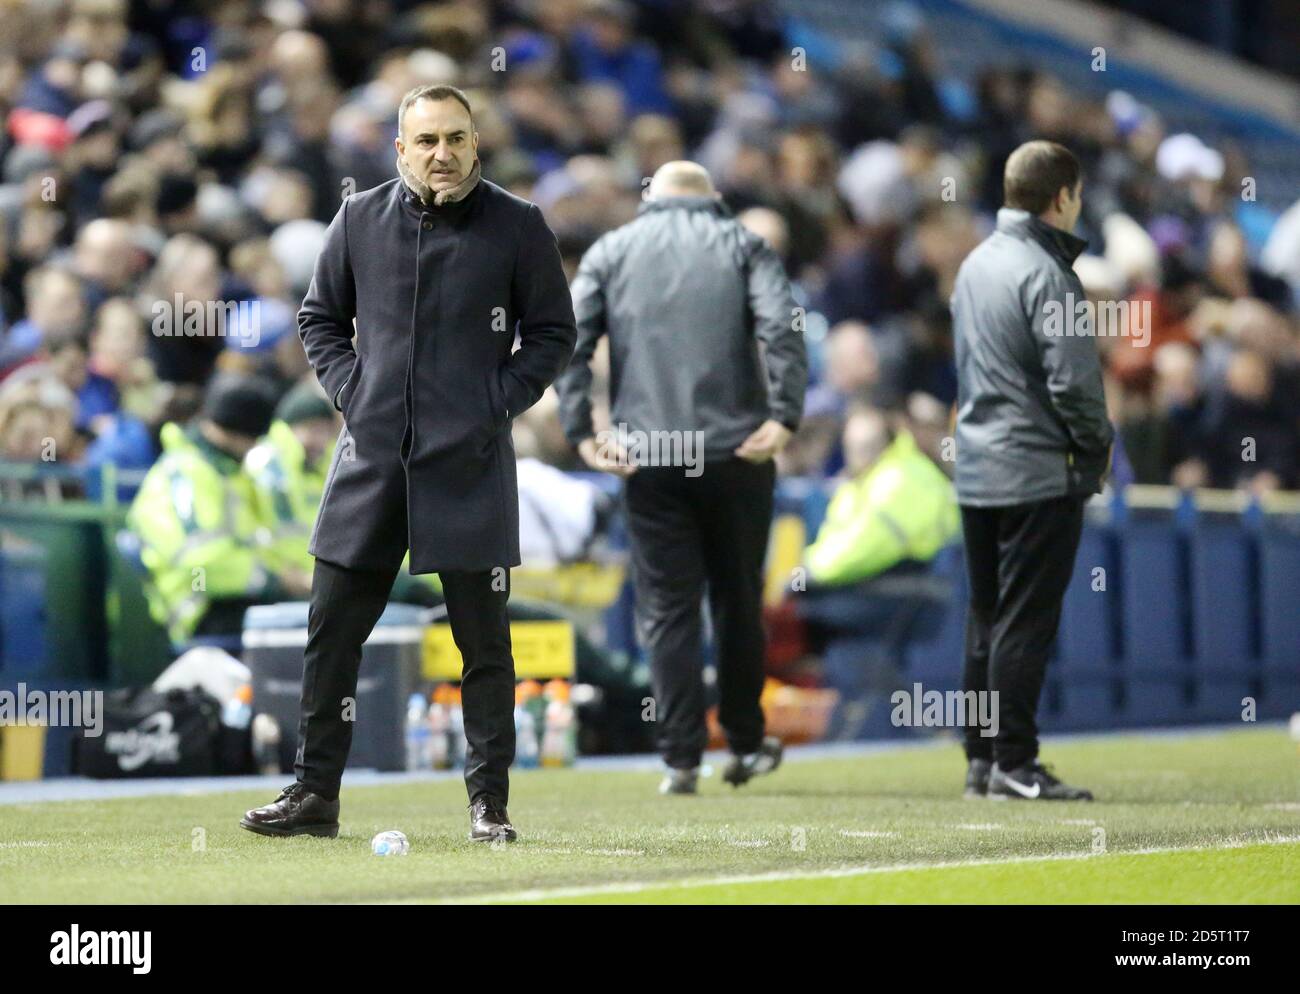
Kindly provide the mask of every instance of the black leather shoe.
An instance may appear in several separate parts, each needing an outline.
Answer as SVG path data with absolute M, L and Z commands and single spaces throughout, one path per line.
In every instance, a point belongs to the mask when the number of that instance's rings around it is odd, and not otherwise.
M 516 840 L 517 834 L 510 822 L 505 805 L 495 798 L 484 795 L 474 800 L 470 806 L 471 828 L 469 840 L 489 842 L 500 840 L 511 842 Z
M 307 835 L 331 838 L 337 837 L 339 829 L 338 816 L 340 803 L 337 799 L 330 801 L 312 792 L 302 784 L 296 782 L 283 790 L 277 799 L 269 805 L 248 811 L 240 822 L 240 826 L 255 833 L 268 836 L 288 836 Z

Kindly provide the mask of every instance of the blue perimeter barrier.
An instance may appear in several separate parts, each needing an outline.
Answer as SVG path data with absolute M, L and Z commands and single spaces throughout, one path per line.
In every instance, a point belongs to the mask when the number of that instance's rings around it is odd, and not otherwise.
M 1039 718 L 1044 731 L 1091 730 L 1127 726 L 1161 726 L 1285 718 L 1300 710 L 1300 502 L 1291 496 L 1278 499 L 1269 510 L 1236 494 L 1220 492 L 1181 493 L 1171 488 L 1136 487 L 1090 502 L 1046 683 Z M 951 575 L 955 597 L 936 637 L 908 648 L 903 677 L 934 690 L 960 688 L 967 597 L 964 561 L 958 547 L 935 567 Z M 781 512 L 802 514 L 811 536 L 819 523 L 824 497 L 804 484 L 788 489 L 779 502 Z
M 1300 708 L 1300 498 L 1287 496 L 1270 509 L 1228 493 L 1181 494 L 1170 488 L 1137 487 L 1090 503 L 1073 577 L 1064 601 L 1060 628 L 1039 714 L 1044 731 L 1240 721 L 1252 706 L 1256 720 L 1284 719 Z M 66 680 L 50 648 L 45 599 L 54 577 L 46 576 L 38 549 L 0 543 L 0 687 L 16 684 L 83 685 L 85 680 Z M 960 687 L 967 588 L 960 545 L 939 556 L 934 567 L 952 578 L 953 599 L 934 637 L 907 647 L 902 676 L 929 689 L 948 690 Z M 783 480 L 778 487 L 777 513 L 800 515 L 811 538 L 825 511 L 829 491 L 823 481 Z M 605 618 L 606 648 L 637 655 L 630 582 Z M 596 474 L 577 474 L 615 493 L 618 481 Z M 627 543 L 619 520 L 610 541 L 616 549 Z

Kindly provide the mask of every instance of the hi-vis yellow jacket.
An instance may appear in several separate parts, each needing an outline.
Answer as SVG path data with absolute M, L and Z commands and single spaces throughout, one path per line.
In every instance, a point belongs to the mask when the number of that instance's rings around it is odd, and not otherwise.
M 257 487 L 260 504 L 269 510 L 272 537 L 268 553 L 277 564 L 294 567 L 311 574 L 316 560 L 307 550 L 337 442 L 332 441 L 314 465 L 308 465 L 305 450 L 288 423 L 278 420 L 273 422 L 266 436 L 245 456 L 244 469 Z M 409 550 L 395 587 L 399 596 L 412 580 L 440 592 L 441 584 L 437 574 L 423 574 L 412 579 L 409 575 Z
M 833 496 L 815 542 L 804 551 L 810 579 L 821 584 L 846 584 L 870 578 L 906 559 L 928 561 L 958 533 L 959 515 L 952 483 L 917 446 L 911 434 L 901 431 L 871 468 L 840 485 Z
M 224 598 L 277 599 L 280 589 L 268 513 L 251 479 L 236 459 L 212 446 L 194 429 L 168 422 L 161 431 L 163 453 L 146 476 L 128 513 L 127 524 L 143 543 L 141 557 L 150 575 L 145 587 L 151 615 L 166 628 L 173 644 L 189 639 L 213 600 Z
M 310 573 L 314 567 L 314 559 L 307 549 L 337 441 L 331 442 L 316 464 L 308 465 L 305 449 L 287 422 L 273 421 L 266 437 L 245 456 L 244 468 L 257 486 L 261 500 L 269 510 L 273 529 L 272 553 L 279 561 Z

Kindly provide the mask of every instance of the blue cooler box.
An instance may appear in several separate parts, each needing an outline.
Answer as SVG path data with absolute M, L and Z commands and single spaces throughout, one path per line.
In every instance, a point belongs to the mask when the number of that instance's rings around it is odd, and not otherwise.
M 406 768 L 405 730 L 408 695 L 419 689 L 422 640 L 427 623 L 427 610 L 411 605 L 388 604 L 363 648 L 356 698 L 356 719 L 347 767 L 394 771 Z M 303 601 L 251 607 L 245 614 L 243 636 L 243 661 L 252 670 L 253 712 L 272 716 L 281 728 L 280 753 L 282 771 L 292 770 L 297 747 L 304 651 L 307 639 L 308 604 Z

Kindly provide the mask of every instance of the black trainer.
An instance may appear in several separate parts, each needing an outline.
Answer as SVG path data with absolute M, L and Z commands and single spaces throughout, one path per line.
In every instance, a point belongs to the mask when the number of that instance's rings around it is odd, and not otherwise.
M 284 789 L 274 802 L 266 806 L 248 811 L 240 822 L 240 826 L 252 832 L 267 836 L 288 836 L 307 835 L 331 838 L 337 837 L 339 830 L 338 816 L 340 807 L 337 798 L 331 801 L 311 791 L 303 783 L 296 782 Z
M 492 842 L 499 840 L 514 842 L 518 836 L 510 822 L 505 805 L 495 798 L 487 795 L 482 795 L 473 801 L 470 806 L 471 830 L 469 836 L 470 841 Z
M 756 776 L 772 772 L 780 765 L 783 755 L 783 747 L 780 740 L 769 735 L 763 739 L 757 752 L 743 755 L 734 753 L 722 775 L 722 780 L 738 788 Z
M 968 761 L 968 767 L 965 782 L 964 797 L 968 799 L 981 798 L 987 796 L 992 765 L 991 761 L 978 758 L 973 758 Z
M 989 778 L 987 793 L 990 799 L 1061 800 L 1093 801 L 1093 796 L 1090 791 L 1065 784 L 1058 779 L 1040 762 L 1034 760 L 1016 769 L 1004 772 L 999 765 L 994 765 Z

